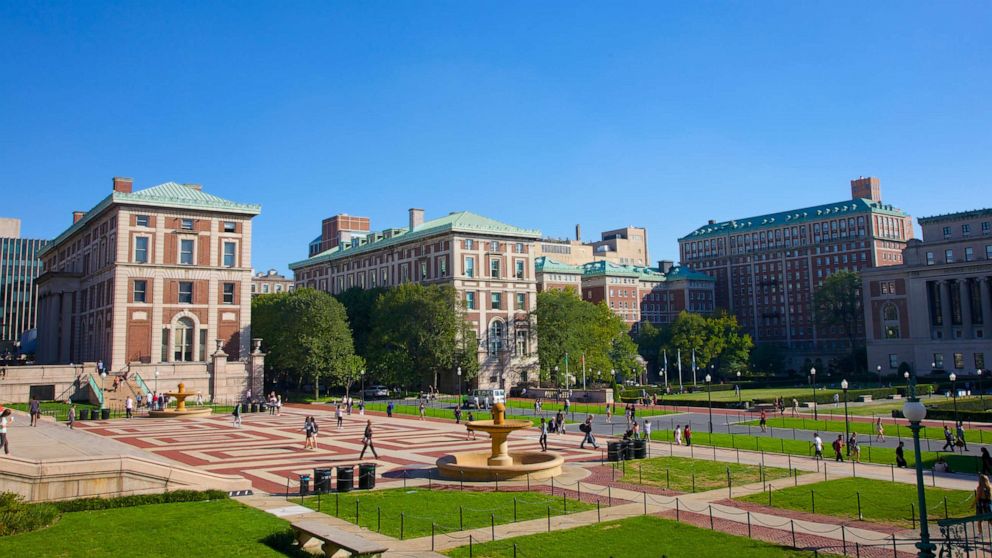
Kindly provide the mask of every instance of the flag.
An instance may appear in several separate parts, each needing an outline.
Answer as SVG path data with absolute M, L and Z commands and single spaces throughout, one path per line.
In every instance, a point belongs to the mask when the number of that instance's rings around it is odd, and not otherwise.
M 664 372 L 664 377 L 666 389 L 668 387 L 667 368 L 668 368 L 667 353 L 667 349 L 663 351 L 664 364 L 663 368 Z
M 681 390 L 683 386 L 682 379 L 682 370 L 681 355 L 681 351 L 682 350 L 678 349 L 677 356 L 679 376 L 679 384 L 680 390 Z
M 693 347 L 692 352 L 692 362 L 693 382 L 693 386 L 697 385 L 696 375 L 697 367 L 695 355 L 695 350 Z

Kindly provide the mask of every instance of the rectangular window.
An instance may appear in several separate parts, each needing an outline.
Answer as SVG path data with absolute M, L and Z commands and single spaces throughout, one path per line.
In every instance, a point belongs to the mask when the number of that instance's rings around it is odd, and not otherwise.
M 147 284 L 146 280 L 134 280 L 133 285 L 133 301 L 137 303 L 146 303 L 146 294 Z
M 222 302 L 225 304 L 234 304 L 235 287 L 235 283 L 223 283 L 223 297 Z
M 516 296 L 516 309 L 526 311 L 526 294 L 522 293 L 518 293 Z
M 897 354 L 889 354 L 889 368 L 892 369 L 897 369 L 899 365 L 899 361 L 898 356 Z
M 496 310 L 501 310 L 501 293 L 495 292 L 491 294 L 491 309 Z
M 934 253 L 932 252 L 926 252 L 926 265 L 931 266 L 935 264 L 935 260 Z
M 475 296 L 475 292 L 466 292 L 465 297 L 465 302 L 467 310 L 474 310 L 476 307 Z
M 148 263 L 148 248 L 149 238 L 140 236 L 135 238 L 135 244 L 134 263 Z
M 236 263 L 236 242 L 223 242 L 223 267 L 235 267 Z
M 946 238 L 950 237 L 951 233 L 951 228 L 949 227 L 943 227 L 943 236 Z
M 972 247 L 966 247 L 965 250 L 965 262 L 969 262 L 974 260 L 974 251 Z
M 964 369 L 964 353 L 953 353 L 954 365 L 954 369 Z
M 976 369 L 985 370 L 985 364 L 984 353 L 974 353 L 974 362 Z
M 961 225 L 962 235 L 966 235 L 970 234 L 970 224 L 963 224 Z
M 191 239 L 180 239 L 180 258 L 179 263 L 185 265 L 192 265 L 194 262 L 194 241 Z
M 194 223 L 193 219 L 181 219 L 181 229 L 184 230 L 193 230 L 193 223 Z
M 193 282 L 179 282 L 178 302 L 185 304 L 193 304 Z
M 525 271 L 525 260 L 515 260 L 515 277 L 518 279 L 524 279 Z
M 439 274 L 442 278 L 447 276 L 447 256 L 443 256 L 438 259 L 438 264 Z
M 945 252 L 945 263 L 949 264 L 954 262 L 954 258 L 953 251 L 952 249 L 946 249 Z
M 934 369 L 938 370 L 942 370 L 944 367 L 944 361 L 942 353 L 934 353 L 932 363 Z
M 231 221 L 225 221 L 223 224 L 223 231 L 226 232 L 232 233 L 236 231 L 236 223 Z
M 427 262 L 425 261 L 421 261 L 420 264 L 420 279 L 422 280 L 426 280 L 427 278 Z
M 992 260 L 992 245 L 986 245 L 985 247 L 986 259 Z
M 474 249 L 474 241 L 471 239 L 465 239 L 464 244 L 465 244 L 465 248 L 466 250 L 470 250 Z
M 496 278 L 496 279 L 500 278 L 501 273 L 500 272 L 500 260 L 496 258 L 490 259 L 490 274 L 491 278 Z
M 465 277 L 475 277 L 475 257 L 465 257 Z
M 136 226 L 146 227 L 149 226 L 149 216 L 145 215 L 136 215 Z
M 491 241 L 490 246 L 490 251 L 493 252 L 498 252 L 499 250 L 499 242 L 497 241 Z
M 524 244 L 522 243 L 516 243 L 515 248 L 516 253 L 524 253 Z

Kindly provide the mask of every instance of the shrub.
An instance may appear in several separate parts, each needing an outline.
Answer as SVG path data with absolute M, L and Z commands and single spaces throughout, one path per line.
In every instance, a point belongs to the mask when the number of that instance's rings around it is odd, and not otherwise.
M 47 527 L 57 521 L 60 515 L 58 509 L 49 504 L 33 504 L 24 502 L 21 496 L 10 492 L 1 492 L 0 497 L 0 536 L 5 536 L 27 532 Z
M 186 502 L 192 502 L 223 499 L 229 498 L 227 492 L 216 490 L 198 491 L 186 490 L 178 490 L 156 494 L 133 495 L 111 498 L 101 498 L 97 497 L 63 501 L 52 504 L 61 512 L 72 512 L 132 507 L 141 505 Z

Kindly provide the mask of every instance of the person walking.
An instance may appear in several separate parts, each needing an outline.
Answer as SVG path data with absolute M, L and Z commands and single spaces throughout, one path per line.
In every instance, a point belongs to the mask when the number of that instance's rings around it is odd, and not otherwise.
M 858 441 L 856 432 L 852 432 L 850 437 L 848 441 L 848 447 L 850 451 L 850 455 L 852 459 L 856 462 L 860 463 L 860 446 Z
M 4 409 L 2 413 L 0 413 L 0 445 L 3 449 L 5 454 L 9 454 L 8 426 L 14 421 L 11 410 L 9 409 Z
M 815 432 L 813 437 L 814 455 L 814 459 L 823 460 L 823 455 L 822 453 L 823 449 L 823 441 L 818 432 Z
M 760 413 L 759 423 L 760 429 L 762 433 L 766 432 L 766 428 L 767 416 L 766 412 L 763 408 Z
M 651 436 L 651 428 L 652 426 L 650 421 L 646 418 L 644 419 L 643 436 L 644 440 L 650 440 Z
M 540 421 L 539 428 L 539 443 L 542 452 L 547 452 L 547 441 L 548 429 L 546 420 L 542 417 Z
M 67 425 L 69 429 L 73 429 L 76 418 L 76 409 L 74 404 L 68 409 L 67 418 Z
M 967 445 L 965 437 L 965 432 L 962 421 L 958 421 L 956 428 L 956 433 L 957 439 L 956 444 L 962 447 L 963 451 L 969 451 Z
M 387 404 L 386 408 L 387 416 L 391 418 L 393 415 L 394 405 L 393 401 L 389 401 Z
M 461 422 L 461 418 L 462 412 L 460 407 L 456 407 L 453 412 L 455 418 L 456 424 L 460 424 Z
M 36 397 L 32 397 L 29 404 L 30 426 L 36 427 L 40 419 L 41 413 L 40 406 L 40 402 Z
M 127 396 L 125 402 L 126 419 L 131 419 L 133 416 L 133 411 L 134 403 L 133 399 L 129 396 Z
M 340 402 L 336 407 L 335 413 L 336 421 L 336 427 L 339 431 L 343 429 L 343 410 Z
M 150 390 L 146 395 L 146 406 L 147 410 L 149 410 L 153 409 L 153 400 L 154 396 Z
M 878 416 L 875 427 L 876 435 L 876 442 L 884 442 L 885 440 L 884 431 L 884 427 L 882 423 L 882 418 Z
M 976 489 L 976 514 L 979 515 L 992 513 L 992 483 L 987 475 L 981 474 L 979 477 L 978 485 Z M 979 522 L 979 529 L 981 532 L 981 522 Z
M 609 404 L 607 404 L 605 413 L 606 415 L 607 421 L 612 424 L 612 413 L 611 408 Z
M 425 404 L 423 400 L 422 399 L 419 405 L 419 420 L 423 421 L 424 419 L 425 421 Z
M 319 429 L 318 424 L 314 416 L 310 416 L 311 430 L 311 446 L 314 451 L 318 449 L 317 441 L 317 437 Z
M 281 417 L 282 398 L 281 394 L 278 394 L 276 400 L 276 415 Z
M 305 441 L 303 449 L 305 450 L 312 449 L 313 438 L 311 416 L 306 416 L 304 424 L 302 430 L 305 434 Z
M 364 399 L 363 399 L 358 402 L 359 414 L 360 416 L 364 416 L 365 410 L 365 404 Z
M 992 459 L 987 448 L 983 447 L 981 450 L 981 469 L 982 473 L 988 475 L 992 475 Z
M 792 415 L 794 416 L 798 416 L 799 412 L 799 403 L 797 398 L 793 398 L 792 401 Z
M 950 449 L 951 452 L 955 452 L 954 451 L 955 444 L 953 435 L 948 426 L 945 423 L 943 434 L 944 432 L 945 443 L 942 450 Z
M 832 444 L 832 447 L 835 453 L 835 461 L 842 462 L 844 461 L 842 453 L 842 450 L 844 446 L 843 435 L 839 434 Z
M 233 417 L 233 426 L 240 428 L 242 424 L 241 409 L 242 403 L 238 402 L 235 406 L 232 412 Z
M 684 427 L 684 431 L 685 445 L 687 446 L 691 446 L 691 439 L 692 433 L 691 428 L 689 424 L 688 424 Z
M 675 427 L 673 435 L 674 441 L 676 445 L 682 445 L 683 441 L 683 434 L 681 425 L 680 424 Z
M 907 462 L 904 455 L 904 441 L 899 441 L 898 445 L 895 451 L 896 455 L 896 463 L 897 467 L 902 468 L 907 468 Z
M 593 416 L 589 414 L 587 418 L 579 427 L 580 431 L 584 433 L 584 437 L 580 445 L 580 449 L 584 449 L 585 443 L 590 443 L 594 449 L 598 449 L 598 445 L 592 433 L 592 424 Z
M 476 434 L 474 430 L 466 423 L 466 440 L 476 440 Z M 474 417 L 473 413 L 470 409 L 467 415 L 467 423 L 470 423 L 474 421 Z M 544 420 L 542 417 L 542 422 Z
M 364 431 L 363 440 L 363 447 L 359 459 L 363 459 L 366 450 L 370 449 L 374 457 L 378 460 L 378 456 L 373 443 L 373 432 L 371 420 L 368 420 Z

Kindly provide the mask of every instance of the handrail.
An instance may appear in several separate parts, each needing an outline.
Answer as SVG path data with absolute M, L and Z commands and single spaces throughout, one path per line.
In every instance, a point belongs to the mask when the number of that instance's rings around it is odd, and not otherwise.
M 103 392 L 101 388 L 94 379 L 92 374 L 88 374 L 88 381 L 91 388 L 96 394 L 101 407 L 102 408 L 104 404 L 104 396 Z
M 133 375 L 135 382 L 142 391 L 142 393 L 146 395 L 152 392 L 138 372 L 134 372 Z

